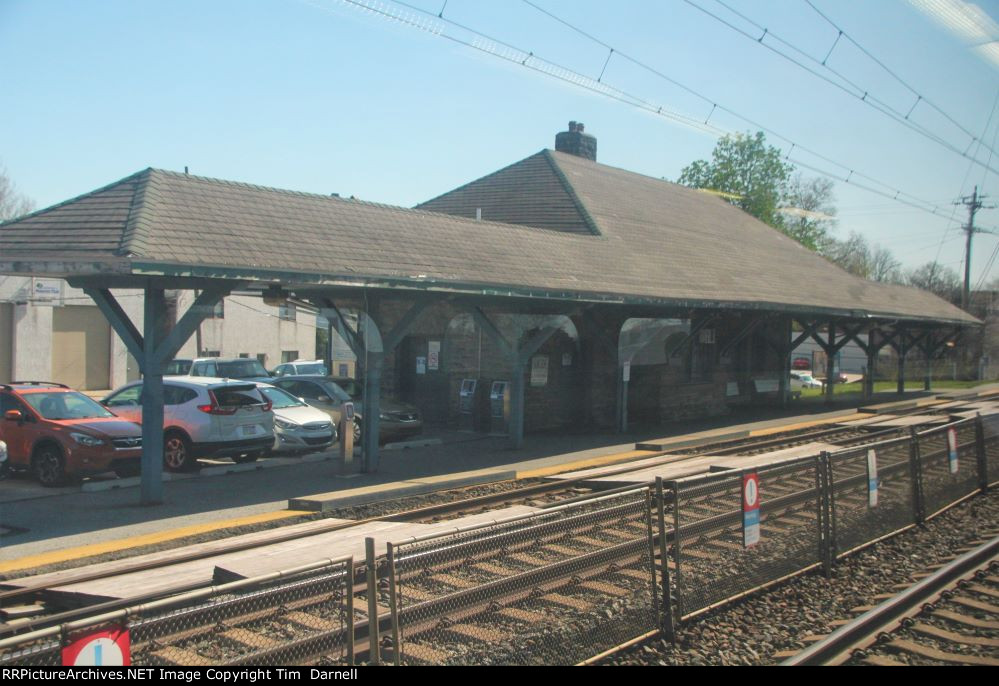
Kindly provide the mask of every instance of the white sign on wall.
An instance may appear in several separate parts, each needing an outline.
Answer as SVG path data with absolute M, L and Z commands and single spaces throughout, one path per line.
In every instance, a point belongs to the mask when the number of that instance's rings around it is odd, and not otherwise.
M 532 358 L 531 379 L 530 383 L 532 387 L 546 386 L 548 379 L 548 357 L 545 355 L 538 355 Z
M 31 294 L 29 298 L 34 304 L 60 306 L 62 299 L 62 280 L 58 279 L 53 279 L 32 277 L 31 284 Z

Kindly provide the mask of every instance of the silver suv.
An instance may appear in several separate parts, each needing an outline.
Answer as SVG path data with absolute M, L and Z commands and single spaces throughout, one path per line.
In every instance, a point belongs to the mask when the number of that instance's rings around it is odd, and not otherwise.
M 196 458 L 204 456 L 229 456 L 236 462 L 253 462 L 274 445 L 274 417 L 269 400 L 262 395 L 255 383 L 207 377 L 172 377 L 164 379 L 164 466 L 171 471 L 187 471 L 196 468 Z M 141 423 L 141 404 L 142 380 L 124 386 L 103 399 L 102 403 L 116 414 L 133 422 Z

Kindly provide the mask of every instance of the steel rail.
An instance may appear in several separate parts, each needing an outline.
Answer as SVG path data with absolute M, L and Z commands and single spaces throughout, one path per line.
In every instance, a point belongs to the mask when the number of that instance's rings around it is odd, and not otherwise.
M 814 665 L 829 664 L 858 645 L 876 635 L 889 625 L 968 573 L 999 555 L 999 536 L 963 555 L 913 586 L 843 626 L 822 640 L 781 663 L 782 666 Z

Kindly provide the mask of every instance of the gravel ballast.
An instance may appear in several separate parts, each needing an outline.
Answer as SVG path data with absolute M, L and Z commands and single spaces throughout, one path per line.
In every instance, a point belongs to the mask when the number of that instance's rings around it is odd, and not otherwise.
M 992 538 L 999 530 L 999 492 L 993 490 L 957 505 L 926 523 L 860 551 L 836 564 L 829 579 L 820 573 L 810 573 L 694 619 L 678 627 L 676 648 L 662 638 L 651 639 L 606 659 L 602 664 L 619 665 L 766 665 L 779 663 L 782 659 L 777 652 L 806 648 L 805 636 L 827 634 L 834 630 L 833 621 L 851 618 L 857 614 L 850 611 L 860 606 L 877 604 L 876 595 L 899 592 L 896 585 L 913 583 L 913 575 L 956 554 L 960 548 L 985 538 Z

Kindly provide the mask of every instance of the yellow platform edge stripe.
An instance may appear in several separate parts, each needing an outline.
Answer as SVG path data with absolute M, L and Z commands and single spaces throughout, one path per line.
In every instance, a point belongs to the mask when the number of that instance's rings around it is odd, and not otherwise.
M 645 458 L 665 454 L 665 451 L 641 450 L 636 450 L 619 453 L 541 468 L 530 470 L 518 471 L 515 479 L 537 478 L 554 475 L 559 473 L 615 464 L 641 458 Z
M 12 560 L 0 562 L 0 573 L 34 568 L 143 546 L 156 544 L 218 530 L 305 516 L 315 514 L 311 512 L 295 510 L 283 510 L 229 519 L 177 528 L 165 531 L 80 546 L 23 557 Z

